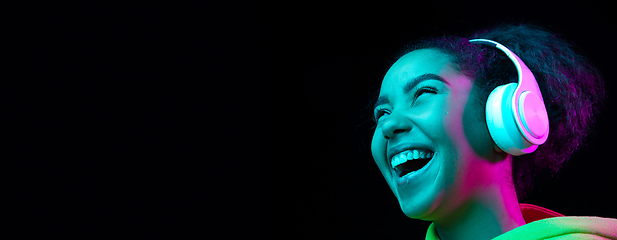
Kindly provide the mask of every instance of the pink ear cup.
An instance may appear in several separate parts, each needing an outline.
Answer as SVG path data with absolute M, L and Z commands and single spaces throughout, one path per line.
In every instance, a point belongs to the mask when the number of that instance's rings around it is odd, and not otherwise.
M 502 44 L 486 39 L 473 39 L 469 42 L 488 45 L 498 48 L 507 55 L 516 67 L 518 75 L 518 83 L 505 84 L 494 89 L 489 96 L 486 107 L 486 114 L 487 124 L 491 136 L 497 146 L 506 152 L 516 156 L 533 152 L 542 144 L 547 140 L 549 132 L 549 121 L 548 116 L 538 84 L 532 72 L 518 56 Z
M 522 122 L 521 126 L 522 125 L 533 138 L 527 139 L 533 143 L 537 142 L 536 139 L 539 140 L 543 138 L 548 132 L 548 128 L 549 124 L 548 115 L 545 108 L 543 101 L 535 93 L 528 91 L 524 91 L 521 95 L 519 99 L 519 114 Z
M 533 145 L 523 137 L 521 132 L 518 126 L 516 117 L 512 107 L 512 97 L 514 92 L 517 87 L 517 83 L 509 83 L 511 84 L 502 85 L 494 89 L 489 96 L 486 107 L 486 117 L 488 129 L 491 136 L 497 146 L 504 151 L 512 155 L 517 156 L 533 152 L 537 149 L 538 145 Z

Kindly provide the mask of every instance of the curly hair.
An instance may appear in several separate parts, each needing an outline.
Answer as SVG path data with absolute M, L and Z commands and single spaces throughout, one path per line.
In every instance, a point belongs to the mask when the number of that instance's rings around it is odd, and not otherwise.
M 518 81 L 515 67 L 505 54 L 493 47 L 469 43 L 469 39 L 481 38 L 494 40 L 509 48 L 521 58 L 534 74 L 539 85 L 549 115 L 550 131 L 548 140 L 531 154 L 514 157 L 512 170 L 513 180 L 518 198 L 522 199 L 533 189 L 533 183 L 537 176 L 556 173 L 576 150 L 580 148 L 594 123 L 595 117 L 605 96 L 604 84 L 598 71 L 585 58 L 573 50 L 573 45 L 557 35 L 539 26 L 528 24 L 502 24 L 489 29 L 483 30 L 466 37 L 448 36 L 434 38 L 422 39 L 404 47 L 397 58 L 414 50 L 428 48 L 437 49 L 449 55 L 452 62 L 460 72 L 474 79 L 474 85 L 480 89 L 481 103 L 485 104 L 491 91 L 497 86 Z

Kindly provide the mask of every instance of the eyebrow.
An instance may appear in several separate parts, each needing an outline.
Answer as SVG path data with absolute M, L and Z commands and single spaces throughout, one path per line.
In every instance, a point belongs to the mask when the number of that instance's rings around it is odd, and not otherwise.
M 403 89 L 404 94 L 408 93 L 413 89 L 420 83 L 427 80 L 438 80 L 448 84 L 448 82 L 442 77 L 436 74 L 428 73 L 429 74 L 424 74 L 420 76 L 414 78 L 406 83 Z
M 409 81 L 404 85 L 403 90 L 404 94 L 408 93 L 413 89 L 420 83 L 427 80 L 438 80 L 443 82 L 448 85 L 448 82 L 442 77 L 436 74 L 428 73 L 420 76 L 416 77 Z M 375 108 L 380 105 L 389 103 L 389 100 L 386 95 L 381 97 L 380 96 L 376 102 L 375 101 L 374 108 Z

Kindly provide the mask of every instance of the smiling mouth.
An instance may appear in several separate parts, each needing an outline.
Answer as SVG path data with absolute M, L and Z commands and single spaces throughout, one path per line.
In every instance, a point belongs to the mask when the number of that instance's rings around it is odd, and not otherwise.
M 391 165 L 395 171 L 398 177 L 402 177 L 412 172 L 414 172 L 422 168 L 429 163 L 433 156 L 434 156 L 434 152 L 426 149 L 414 149 L 404 151 L 394 156 L 391 161 Z

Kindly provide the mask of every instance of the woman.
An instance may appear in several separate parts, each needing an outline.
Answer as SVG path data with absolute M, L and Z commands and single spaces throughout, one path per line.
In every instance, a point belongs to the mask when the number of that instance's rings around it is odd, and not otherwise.
M 445 37 L 424 40 L 405 49 L 398 60 L 393 64 L 384 77 L 374 111 L 376 126 L 371 147 L 373 157 L 407 217 L 433 222 L 427 232 L 427 239 L 538 239 L 562 236 L 583 236 L 617 238 L 617 220 L 597 217 L 567 217 L 547 209 L 527 204 L 519 204 L 518 200 L 529 191 L 536 172 L 556 171 L 581 144 L 594 120 L 594 116 L 604 95 L 602 80 L 596 70 L 581 56 L 575 53 L 567 42 L 542 28 L 530 25 L 503 25 L 465 37 Z M 488 39 L 503 45 L 517 55 L 534 74 L 548 118 L 548 124 L 545 129 L 549 136 L 543 144 L 515 153 L 495 142 L 487 126 L 486 107 L 490 93 L 498 86 L 518 82 L 518 73 L 512 59 L 494 45 L 470 43 L 470 39 Z

